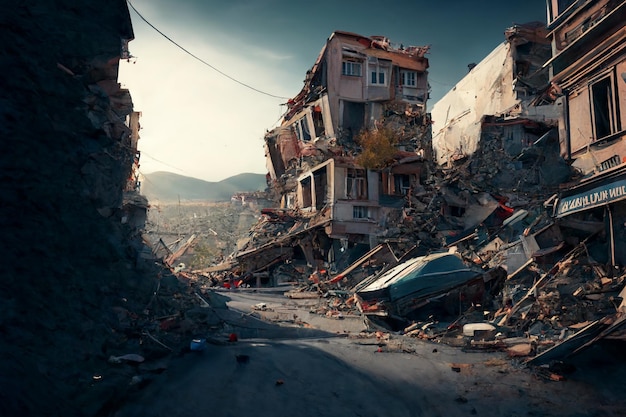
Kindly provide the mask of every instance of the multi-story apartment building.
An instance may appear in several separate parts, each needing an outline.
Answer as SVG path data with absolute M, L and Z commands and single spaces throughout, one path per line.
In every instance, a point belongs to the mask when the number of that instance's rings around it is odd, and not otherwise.
M 577 1 L 571 0 L 548 0 L 548 26 L 553 56 L 546 65 L 550 68 L 553 99 L 564 108 L 559 124 L 560 153 L 580 172 L 580 179 L 573 184 L 567 184 L 553 202 L 555 217 L 571 225 L 574 220 L 584 220 L 589 228 L 589 221 L 605 226 L 607 251 L 597 255 L 599 261 L 614 265 L 626 263 L 626 168 L 626 58 L 626 0 Z
M 378 36 L 368 37 L 346 32 L 334 32 L 327 40 L 311 70 L 307 72 L 303 89 L 289 103 L 281 126 L 266 134 L 266 154 L 271 185 L 281 200 L 281 207 L 297 209 L 302 213 L 308 213 L 323 223 L 328 237 L 372 247 L 384 231 L 386 219 L 401 206 L 406 194 L 419 184 L 424 168 L 424 160 L 430 156 L 430 124 L 426 109 L 429 88 L 427 80 L 428 60 L 425 56 L 429 47 L 392 45 L 387 38 Z M 368 164 L 361 156 L 368 148 L 361 139 L 365 131 L 392 139 L 392 149 L 387 158 L 377 155 L 370 155 L 380 163 Z

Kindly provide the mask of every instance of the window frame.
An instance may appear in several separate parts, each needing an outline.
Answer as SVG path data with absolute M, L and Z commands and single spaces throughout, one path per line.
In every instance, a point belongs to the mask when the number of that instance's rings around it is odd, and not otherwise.
M 365 219 L 369 219 L 369 206 L 356 205 L 352 207 L 353 209 L 353 214 L 352 212 L 353 219 L 358 219 L 362 220 Z
M 416 71 L 406 70 L 400 70 L 401 85 L 404 87 L 416 88 L 417 86 L 417 73 Z M 412 83 L 408 83 L 410 77 L 412 79 Z
M 309 142 L 313 139 L 310 132 L 306 115 L 294 121 L 292 125 L 297 137 L 301 141 L 305 142 Z
M 368 84 L 374 86 L 385 87 L 389 85 L 389 78 L 391 63 L 387 61 L 383 61 L 383 64 L 378 58 L 374 57 L 370 57 L 368 60 L 367 70 L 368 72 Z
M 594 141 L 598 141 L 611 136 L 619 132 L 621 128 L 620 123 L 617 96 L 618 92 L 615 83 L 615 75 L 613 70 L 589 83 L 589 98 L 591 118 L 591 124 Z
M 346 59 L 342 59 L 342 66 L 341 75 L 345 76 L 354 77 L 362 77 L 362 62 L 356 60 Z
M 367 175 L 365 169 L 348 168 L 346 175 L 345 188 L 345 195 L 347 199 L 360 200 L 368 200 L 367 181 Z M 355 196 L 352 195 L 356 192 Z
M 411 183 L 413 179 L 411 174 L 393 174 L 394 192 L 395 195 L 400 195 L 407 196 L 411 187 Z

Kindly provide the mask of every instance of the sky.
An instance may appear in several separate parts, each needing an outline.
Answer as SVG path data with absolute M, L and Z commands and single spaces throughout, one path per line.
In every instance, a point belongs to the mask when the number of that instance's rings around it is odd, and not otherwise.
M 129 0 L 129 6 L 135 38 L 129 45 L 131 59 L 120 61 L 119 82 L 130 90 L 135 110 L 142 113 L 139 145 L 141 174 L 164 171 L 214 182 L 242 173 L 267 173 L 262 140 L 266 132 L 279 125 L 287 101 L 301 90 L 306 73 L 312 66 L 329 36 L 335 31 L 347 31 L 366 36 L 386 36 L 394 44 L 409 46 L 429 46 L 429 79 L 431 94 L 427 105 L 429 109 L 466 74 L 470 63 L 478 63 L 504 40 L 504 30 L 516 24 L 546 20 L 546 0 L 440 0 L 373 1 L 369 0 L 319 0 L 314 2 L 271 0 Z

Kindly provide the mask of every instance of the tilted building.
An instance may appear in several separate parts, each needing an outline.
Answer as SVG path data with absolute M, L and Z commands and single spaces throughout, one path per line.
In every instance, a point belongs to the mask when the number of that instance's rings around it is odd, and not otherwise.
M 333 259 L 332 244 L 341 241 L 343 246 L 359 245 L 370 249 L 385 233 L 390 216 L 401 216 L 401 209 L 407 194 L 418 188 L 425 171 L 425 162 L 430 156 L 430 121 L 426 106 L 429 89 L 427 78 L 428 60 L 425 56 L 429 47 L 392 45 L 387 38 L 379 36 L 367 37 L 352 33 L 338 31 L 331 34 L 311 69 L 307 73 L 302 90 L 288 102 L 288 108 L 280 126 L 265 135 L 265 146 L 270 185 L 282 207 L 311 217 L 309 228 L 316 226 L 329 243 L 322 249 L 324 259 Z M 365 144 L 362 138 L 367 131 L 370 139 L 387 141 L 387 155 L 376 154 L 379 147 Z M 369 152 L 369 160 L 363 156 Z

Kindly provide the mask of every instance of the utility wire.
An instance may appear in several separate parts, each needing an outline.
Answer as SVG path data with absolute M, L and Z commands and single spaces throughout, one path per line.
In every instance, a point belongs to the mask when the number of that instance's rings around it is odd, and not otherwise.
M 126 0 L 128 4 L 138 16 L 142 20 L 170 42 L 192 57 L 209 67 L 223 76 L 241 85 L 259 93 L 272 97 L 282 99 L 288 100 L 290 98 L 271 94 L 258 89 L 242 82 L 236 79 L 221 71 L 215 67 L 192 53 L 176 42 L 152 24 L 145 18 L 138 11 L 129 0 Z
M 151 159 L 166 166 L 177 170 L 186 174 L 189 174 L 184 170 L 182 169 L 167 163 L 152 156 L 146 153 L 144 152 L 146 151 L 140 151 L 141 156 L 146 156 Z
M 438 84 L 443 86 L 447 86 L 454 87 L 454 84 L 450 84 L 441 82 L 439 82 L 435 80 L 430 77 L 428 77 L 428 81 L 431 82 L 435 82 L 433 83 Z

